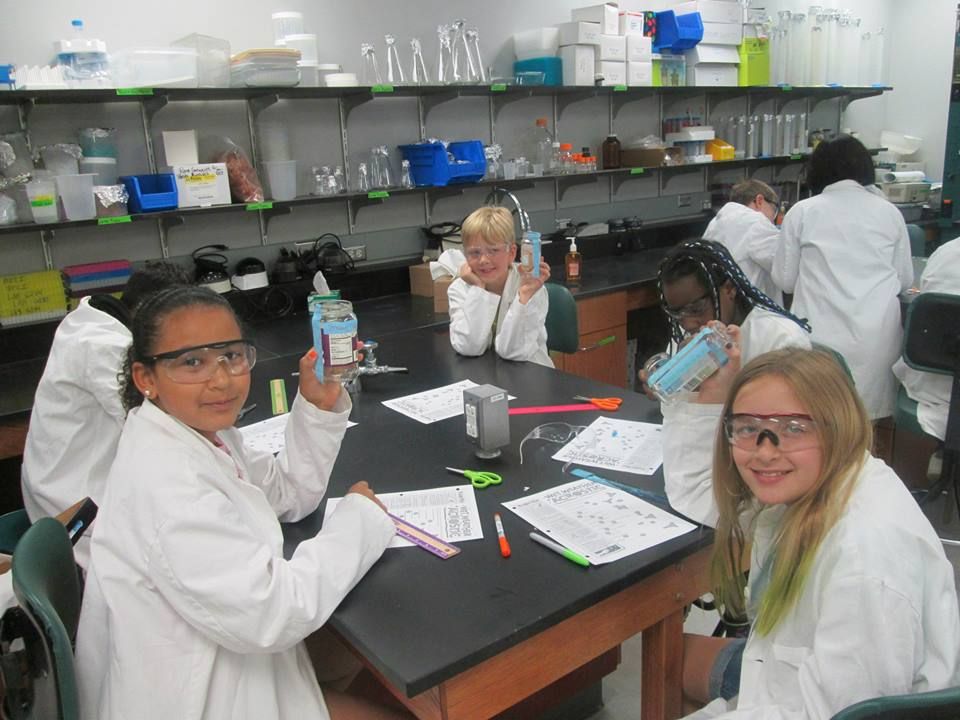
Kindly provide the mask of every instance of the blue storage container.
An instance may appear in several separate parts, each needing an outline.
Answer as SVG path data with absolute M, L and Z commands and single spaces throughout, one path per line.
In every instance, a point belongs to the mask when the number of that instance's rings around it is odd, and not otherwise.
M 169 173 L 126 176 L 120 178 L 129 195 L 129 209 L 136 213 L 174 209 L 178 207 L 178 194 L 174 175 L 170 172 Z
M 561 58 L 553 56 L 545 56 L 518 61 L 514 62 L 513 68 L 515 76 L 520 73 L 535 72 L 539 72 L 543 74 L 543 85 L 548 86 L 561 86 L 563 81 L 562 64 Z
M 399 146 L 404 158 L 409 161 L 412 179 L 416 186 L 445 186 L 449 184 L 476 182 L 482 179 L 486 172 L 486 161 L 482 142 L 478 140 L 450 142 L 445 150 L 441 142 L 409 144 Z M 456 162 L 449 162 L 448 151 L 452 156 Z
M 703 39 L 703 23 L 699 12 L 678 15 L 672 10 L 657 12 L 657 25 L 656 34 L 653 44 L 653 52 L 658 53 L 664 50 L 679 52 L 692 48 Z

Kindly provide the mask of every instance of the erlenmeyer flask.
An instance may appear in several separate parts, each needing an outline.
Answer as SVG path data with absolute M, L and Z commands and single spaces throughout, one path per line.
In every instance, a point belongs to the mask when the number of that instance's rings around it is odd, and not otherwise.
M 368 192 L 370 189 L 370 182 L 367 164 L 363 162 L 358 164 L 358 169 L 357 192 Z
M 452 82 L 457 83 L 468 81 L 468 76 L 470 60 L 464 30 L 465 20 L 459 19 L 453 21 L 451 26 L 452 60 Z
M 401 167 L 401 175 L 400 186 L 404 189 L 412 189 L 414 185 L 410 169 L 410 164 L 409 160 L 403 159 Z
M 391 84 L 404 83 L 405 79 L 396 45 L 396 41 L 394 36 L 390 34 L 385 34 L 385 42 L 387 50 L 387 82 Z
M 428 82 L 428 78 L 422 54 L 422 47 L 419 38 L 411 38 L 410 43 L 412 54 L 412 63 L 410 76 L 412 84 L 424 84 Z
M 446 25 L 441 25 L 437 27 L 438 45 L 437 78 L 438 84 L 447 84 L 451 82 L 451 68 L 452 58 L 451 53 L 450 26 Z
M 377 63 L 374 46 L 368 43 L 363 43 L 361 47 L 362 63 L 361 84 L 365 86 L 370 86 L 383 83 Z

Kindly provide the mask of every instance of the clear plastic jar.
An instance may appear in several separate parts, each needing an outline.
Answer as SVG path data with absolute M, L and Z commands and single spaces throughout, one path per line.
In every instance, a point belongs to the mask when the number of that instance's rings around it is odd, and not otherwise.
M 696 391 L 701 383 L 729 361 L 726 349 L 731 337 L 723 330 L 719 328 L 704 327 L 674 355 L 660 353 L 650 358 L 644 365 L 648 374 L 647 383 L 651 390 L 664 402 L 671 402 L 681 398 L 684 394 Z
M 342 300 L 329 300 L 314 304 L 312 311 L 312 323 L 314 347 L 318 355 L 316 373 L 318 380 L 348 382 L 357 376 L 358 363 L 357 344 L 357 318 L 353 312 L 352 303 Z

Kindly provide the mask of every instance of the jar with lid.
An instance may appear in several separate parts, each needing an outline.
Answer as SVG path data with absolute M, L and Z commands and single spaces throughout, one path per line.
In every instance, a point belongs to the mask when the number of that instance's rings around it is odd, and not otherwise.
M 357 319 L 353 311 L 352 302 L 341 300 L 326 300 L 312 304 L 312 323 L 314 348 L 318 356 L 315 371 L 318 378 L 322 381 L 348 382 L 357 376 L 358 366 L 357 341 Z
M 621 149 L 621 145 L 616 134 L 610 134 L 603 142 L 601 148 L 601 154 L 603 169 L 616 169 L 621 167 L 620 155 Z

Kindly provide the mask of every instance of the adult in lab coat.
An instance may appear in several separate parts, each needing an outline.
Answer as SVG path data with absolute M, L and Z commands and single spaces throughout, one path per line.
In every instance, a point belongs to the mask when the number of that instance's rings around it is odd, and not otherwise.
M 945 439 L 947 422 L 952 390 L 952 376 L 910 369 L 900 357 L 893 367 L 893 371 L 904 387 L 909 397 L 918 403 L 917 417 L 922 429 L 927 433 L 941 440 Z M 920 280 L 919 287 L 920 292 L 933 292 L 960 295 L 960 238 L 950 241 L 938 248 L 929 258 Z
M 176 285 L 187 285 L 191 281 L 183 269 L 170 263 L 154 262 L 131 274 L 119 303 L 110 296 L 85 297 L 61 322 L 56 331 L 46 365 L 35 395 L 21 472 L 21 486 L 25 507 L 31 520 L 46 516 L 55 516 L 88 495 L 99 505 L 107 475 L 114 456 L 125 416 L 119 393 L 118 375 L 131 340 L 128 324 L 135 307 L 151 293 Z M 89 557 L 89 538 L 85 536 L 78 542 L 75 552 L 78 563 L 85 568 Z
M 129 411 L 93 534 L 91 559 L 77 642 L 77 670 L 84 717 L 111 720 L 123 718 L 196 720 L 327 718 L 327 709 L 302 640 L 320 627 L 385 549 L 396 530 L 364 482 L 353 487 L 316 536 L 301 543 L 287 561 L 279 521 L 295 521 L 314 511 L 324 494 L 351 408 L 349 396 L 315 380 L 315 352 L 300 362 L 300 391 L 291 409 L 283 449 L 277 456 L 247 449 L 232 422 L 245 400 L 253 361 L 228 303 L 214 293 L 200 288 L 155 295 L 136 316 L 125 396 L 128 404 L 142 393 L 141 405 Z
M 509 360 L 533 362 L 548 367 L 554 367 L 546 346 L 547 338 L 545 323 L 549 302 L 547 292 L 543 285 L 550 277 L 549 264 L 541 261 L 539 277 L 516 265 L 512 260 L 516 255 L 513 220 L 508 210 L 500 207 L 482 207 L 467 217 L 462 226 L 466 262 L 461 266 L 459 276 L 448 288 L 451 345 L 458 353 L 469 356 L 480 356 L 493 346 L 499 356 Z
M 815 352 L 780 351 L 751 362 L 729 387 L 719 380 L 707 391 L 727 396 L 723 414 L 731 417 L 729 430 L 717 437 L 717 500 L 721 515 L 714 552 L 724 570 L 718 596 L 744 604 L 754 622 L 743 653 L 738 697 L 730 701 L 718 698 L 689 718 L 726 717 L 739 719 L 828 718 L 848 706 L 871 697 L 942 689 L 960 684 L 960 619 L 953 570 L 932 527 L 894 471 L 868 453 L 872 437 L 869 419 L 844 373 L 830 356 Z M 751 543 L 749 588 L 737 598 L 740 553 L 745 543 Z M 685 663 L 695 661 L 692 648 L 723 643 L 723 638 L 687 638 Z M 789 581 L 797 588 L 791 601 L 784 599 Z M 739 524 L 745 534 L 737 541 L 732 530 Z M 703 685 L 690 678 L 685 690 Z
M 780 306 L 783 302 L 782 293 L 772 280 L 770 273 L 781 233 L 775 223 L 779 207 L 779 199 L 775 191 L 763 181 L 749 179 L 736 185 L 731 190 L 730 201 L 723 206 L 704 232 L 702 238 L 719 242 L 728 248 L 732 256 L 750 282 Z
M 913 275 L 909 238 L 902 214 L 873 187 L 874 171 L 870 155 L 860 141 L 846 135 L 819 144 L 811 157 L 808 180 L 815 196 L 797 203 L 787 213 L 782 228 L 782 239 L 775 256 L 772 272 L 773 281 L 786 293 L 793 293 L 793 312 L 810 320 L 814 340 L 840 352 L 847 362 L 872 420 L 892 415 L 897 384 L 891 369 L 900 352 L 902 333 L 898 294 L 912 285 Z

